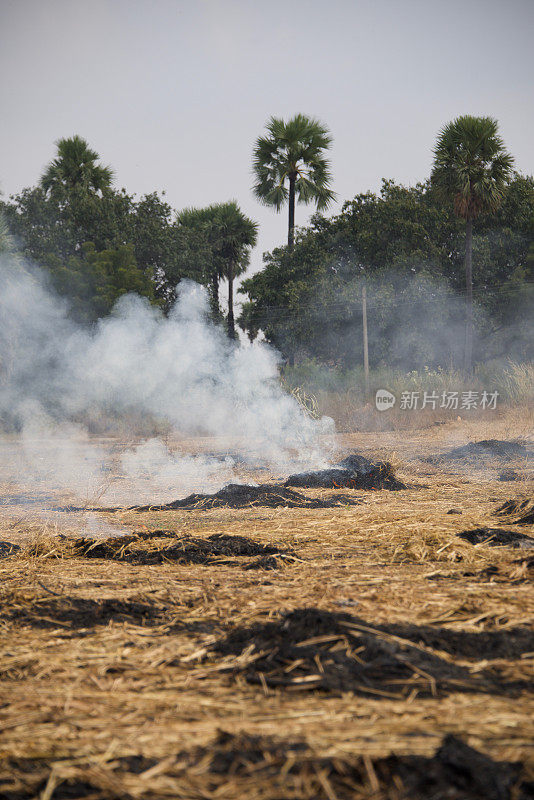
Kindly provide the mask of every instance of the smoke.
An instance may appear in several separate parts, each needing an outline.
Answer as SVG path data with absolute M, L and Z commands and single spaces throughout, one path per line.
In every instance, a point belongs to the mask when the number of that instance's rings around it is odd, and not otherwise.
M 315 338 L 308 337 L 303 344 L 312 354 L 317 353 L 323 361 L 336 361 L 346 368 L 361 364 L 363 335 L 362 316 L 362 289 L 366 287 L 369 350 L 371 367 L 386 366 L 406 373 L 427 366 L 439 366 L 446 368 L 462 364 L 465 335 L 465 299 L 454 292 L 445 279 L 423 273 L 415 273 L 410 270 L 382 270 L 378 275 L 354 276 L 350 265 L 345 265 L 344 271 L 339 269 L 333 279 L 329 274 L 315 288 L 314 295 L 315 300 L 309 312 L 314 324 L 309 327 L 318 334 Z M 475 312 L 476 325 L 485 327 L 484 313 L 477 305 Z
M 263 343 L 237 347 L 208 318 L 208 300 L 204 288 L 186 280 L 178 286 L 176 304 L 167 317 L 139 296 L 122 296 L 110 315 L 92 327 L 77 326 L 68 317 L 68 304 L 51 290 L 42 271 L 4 258 L 0 262 L 1 291 L 0 296 L 0 417 L 4 431 L 2 480 L 29 483 L 44 489 L 62 491 L 88 501 L 97 496 L 122 502 L 177 497 L 182 491 L 213 490 L 238 477 L 240 462 L 277 471 L 323 465 L 331 447 L 333 424 L 327 417 L 317 421 L 306 416 L 297 402 L 279 388 L 277 353 Z M 123 420 L 123 431 L 132 419 L 143 419 L 166 431 L 165 439 L 131 437 L 119 447 L 116 440 L 97 438 L 88 432 L 87 422 L 96 419 Z M 209 437 L 207 444 L 223 450 L 222 455 L 198 451 L 199 437 Z
M 361 364 L 363 335 L 362 290 L 366 287 L 369 353 L 371 369 L 391 369 L 403 374 L 426 369 L 461 370 L 464 364 L 466 303 L 465 291 L 455 291 L 446 278 L 428 264 L 410 263 L 364 275 L 358 272 L 358 265 L 347 259 L 329 268 L 317 281 L 309 295 L 312 300 L 301 308 L 305 320 L 304 335 L 288 314 L 287 323 L 292 340 L 284 343 L 301 355 L 307 355 L 324 363 L 336 363 L 348 370 Z M 528 361 L 532 357 L 534 294 L 526 289 L 519 292 L 519 285 L 499 290 L 486 289 L 483 296 L 488 302 L 482 303 L 481 291 L 474 297 L 473 311 L 474 318 L 473 347 L 475 364 L 486 367 L 491 360 L 496 369 L 505 369 L 510 361 Z M 284 330 L 279 335 L 283 341 Z

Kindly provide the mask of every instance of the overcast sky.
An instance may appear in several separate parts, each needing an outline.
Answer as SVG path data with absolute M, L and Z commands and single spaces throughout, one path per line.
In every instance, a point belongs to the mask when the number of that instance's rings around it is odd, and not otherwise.
M 521 172 L 534 172 L 534 0 L 155 0 L 0 0 L 0 188 L 5 196 L 37 183 L 46 164 L 54 157 L 56 139 L 78 133 L 116 170 L 116 185 L 136 194 L 166 190 L 168 202 L 176 209 L 235 198 L 247 214 L 260 223 L 259 245 L 253 257 L 253 269 L 261 266 L 261 252 L 286 241 L 288 216 L 260 205 L 252 195 L 251 155 L 255 140 L 271 115 L 287 117 L 300 112 L 319 118 L 332 130 L 333 187 L 340 202 L 362 191 L 379 189 L 382 176 L 410 185 L 429 176 L 435 139 L 440 127 L 459 114 L 488 115 L 498 118 L 502 135 Z M 306 224 L 312 207 L 297 207 L 297 224 Z

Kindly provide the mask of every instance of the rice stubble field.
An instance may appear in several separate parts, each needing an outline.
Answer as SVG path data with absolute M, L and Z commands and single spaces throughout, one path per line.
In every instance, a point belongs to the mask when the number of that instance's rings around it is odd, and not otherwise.
M 122 511 L 94 514 L 104 527 L 93 540 L 66 521 L 59 527 L 29 508 L 7 503 L 1 509 L 0 798 L 250 798 L 254 800 L 321 798 L 528 798 L 534 786 L 534 552 L 531 548 L 534 472 L 527 458 L 428 462 L 429 454 L 447 451 L 450 431 L 442 427 L 396 437 L 388 432 L 340 436 L 341 451 L 390 461 L 406 490 L 298 489 L 306 498 L 350 498 L 330 508 L 264 507 Z M 516 470 L 517 481 L 498 480 L 502 468 Z M 491 436 L 507 439 L 504 424 L 492 427 Z M 524 503 L 500 514 L 494 513 L 510 500 Z M 470 433 L 473 440 L 490 437 L 476 425 Z M 499 530 L 511 534 L 499 547 Z

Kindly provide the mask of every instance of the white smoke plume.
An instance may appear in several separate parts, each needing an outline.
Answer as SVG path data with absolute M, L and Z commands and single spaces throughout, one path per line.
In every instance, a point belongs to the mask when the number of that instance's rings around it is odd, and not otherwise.
M 186 448 L 174 445 L 193 437 L 225 437 L 233 453 L 237 452 L 247 463 L 277 471 L 323 465 L 331 447 L 332 421 L 326 418 L 316 421 L 306 416 L 297 402 L 282 391 L 278 380 L 276 352 L 262 343 L 238 347 L 229 342 L 223 331 L 209 321 L 206 290 L 191 282 L 180 283 L 176 305 L 167 317 L 141 297 L 129 295 L 120 299 L 111 315 L 91 327 L 78 325 L 69 320 L 67 303 L 51 290 L 41 270 L 4 259 L 0 263 L 0 416 L 4 432 L 2 480 L 31 482 L 44 489 L 59 489 L 86 501 L 98 494 L 124 502 L 178 497 L 185 491 L 215 489 L 236 478 L 236 459 L 198 452 L 189 440 Z M 129 415 L 150 418 L 167 427 L 170 449 L 162 439 L 136 440 L 118 450 L 116 442 L 95 441 L 83 423 L 98 413 L 128 420 Z M 119 465 L 120 481 L 111 478 Z

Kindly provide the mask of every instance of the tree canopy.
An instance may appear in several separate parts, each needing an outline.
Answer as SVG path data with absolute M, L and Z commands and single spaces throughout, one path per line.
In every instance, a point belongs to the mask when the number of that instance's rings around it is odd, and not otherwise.
M 258 138 L 253 154 L 253 168 L 255 177 L 254 194 L 265 204 L 273 206 L 278 212 L 287 201 L 289 206 L 288 237 L 288 246 L 293 248 L 295 220 L 295 201 L 307 204 L 314 203 L 319 211 L 326 209 L 335 196 L 330 187 L 331 176 L 329 162 L 325 156 L 325 151 L 330 147 L 332 140 L 327 128 L 317 120 L 298 113 L 286 123 L 283 119 L 271 117 L 267 125 L 267 135 Z
M 385 365 L 414 369 L 426 366 L 461 366 L 463 353 L 463 225 L 450 204 L 445 206 L 430 181 L 409 188 L 384 180 L 379 194 L 366 192 L 345 203 L 340 214 L 330 217 L 315 215 L 307 228 L 300 228 L 293 251 L 284 246 L 264 255 L 264 269 L 244 281 L 240 290 L 247 295 L 240 322 L 252 338 L 260 331 L 288 358 L 295 356 L 316 358 L 325 363 L 349 365 L 359 362 L 361 355 L 361 289 L 364 283 L 368 286 L 370 353 L 372 366 Z M 480 336 L 477 345 L 477 358 L 507 355 L 523 358 L 532 353 L 533 344 L 529 332 L 514 328 L 513 320 L 532 306 L 533 267 L 529 254 L 534 231 L 534 179 L 515 174 L 500 207 L 493 213 L 481 213 L 472 243 L 478 267 L 474 278 L 474 291 L 480 311 L 476 320 Z M 501 333 L 505 329 L 511 332 L 508 338 Z
M 465 257 L 466 301 L 464 368 L 468 371 L 472 370 L 473 308 L 472 251 L 473 221 L 482 213 L 495 211 L 502 202 L 512 170 L 513 158 L 506 152 L 503 141 L 498 134 L 498 122 L 490 117 L 475 117 L 466 115 L 458 118 L 444 127 L 439 135 L 434 152 L 434 162 L 431 180 L 437 194 L 447 202 L 452 201 L 456 215 L 466 221 Z
M 71 314 L 79 319 L 91 320 L 107 313 L 116 298 L 127 291 L 138 292 L 168 310 L 174 299 L 176 286 L 184 276 L 202 282 L 208 246 L 203 237 L 181 228 L 175 220 L 175 212 L 155 191 L 137 200 L 123 189 L 117 190 L 107 183 L 96 192 L 97 180 L 77 179 L 81 173 L 73 167 L 74 157 L 89 151 L 90 156 L 82 158 L 82 166 L 95 177 L 93 169 L 97 154 L 86 147 L 71 146 L 73 140 L 60 140 L 70 145 L 61 149 L 62 157 L 60 164 L 53 163 L 47 173 L 57 176 L 61 168 L 69 176 L 59 182 L 27 188 L 0 205 L 10 230 L 24 256 L 49 270 L 57 290 L 71 299 Z M 73 159 L 62 158 L 69 153 Z M 104 175 L 111 177 L 111 170 Z
M 534 316 L 534 179 L 515 173 L 495 191 L 487 181 L 505 179 L 509 165 L 498 140 L 490 147 L 484 144 L 481 156 L 470 150 L 476 169 L 466 191 L 458 176 L 466 174 L 460 163 L 467 150 L 464 146 L 451 167 L 458 173 L 456 183 L 437 166 L 431 180 L 409 187 L 384 179 L 380 192 L 364 192 L 345 202 L 340 212 L 332 216 L 316 213 L 307 227 L 299 229 L 292 243 L 264 255 L 264 269 L 245 280 L 239 290 L 246 296 L 239 322 L 252 339 L 260 330 L 287 358 L 311 357 L 327 363 L 350 365 L 360 361 L 362 287 L 367 289 L 371 364 L 418 368 L 424 365 L 460 366 L 464 300 L 465 212 L 478 214 L 472 237 L 476 331 L 475 354 L 478 360 L 500 354 L 522 358 L 533 357 L 531 331 L 522 329 L 521 320 Z M 163 196 L 153 192 L 139 198 L 111 185 L 111 170 L 102 175 L 98 155 L 78 136 L 79 141 L 65 140 L 50 168 L 51 178 L 0 203 L 0 249 L 12 251 L 16 245 L 22 254 L 47 269 L 57 290 L 69 298 L 74 317 L 90 322 L 108 313 L 115 300 L 127 291 L 136 291 L 168 311 L 174 300 L 176 284 L 187 276 L 209 288 L 214 318 L 222 320 L 219 302 L 220 281 L 228 280 L 228 332 L 233 336 L 233 282 L 246 269 L 258 228 L 233 201 L 175 212 Z M 281 206 L 291 196 L 290 174 L 293 169 L 295 196 L 325 209 L 332 196 L 325 153 L 331 139 L 324 126 L 299 114 L 287 123 L 274 119 L 259 152 L 265 202 Z M 319 166 L 315 176 L 328 179 L 323 194 L 312 191 L 313 157 Z M 444 164 L 453 150 L 446 136 L 443 143 Z M 500 161 L 500 167 L 491 166 L 489 159 Z M 494 137 L 494 127 L 482 125 Z
M 256 243 L 258 224 L 244 215 L 235 201 L 230 201 L 225 203 L 216 203 L 204 208 L 187 208 L 177 215 L 178 226 L 204 239 L 207 246 L 205 256 L 204 281 L 209 284 L 213 316 L 218 319 L 221 315 L 219 301 L 219 281 L 225 277 L 228 281 L 228 330 L 230 338 L 235 338 L 235 328 L 233 308 L 233 279 L 242 274 L 249 264 L 250 252 Z
M 456 214 L 464 219 L 474 219 L 484 212 L 495 212 L 502 201 L 513 168 L 513 158 L 505 149 L 503 140 L 498 134 L 498 122 L 490 117 L 475 117 L 466 115 L 458 118 L 444 127 L 440 132 L 434 151 L 434 162 L 431 180 L 438 194 L 447 202 L 453 202 Z
M 59 196 L 63 198 L 73 189 L 91 190 L 103 192 L 110 188 L 113 176 L 112 168 L 98 164 L 99 156 L 97 152 L 91 149 L 86 141 L 77 134 L 69 138 L 60 139 L 56 144 L 57 150 L 57 155 L 47 168 L 41 179 L 41 185 L 45 192 Z

